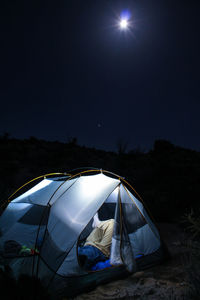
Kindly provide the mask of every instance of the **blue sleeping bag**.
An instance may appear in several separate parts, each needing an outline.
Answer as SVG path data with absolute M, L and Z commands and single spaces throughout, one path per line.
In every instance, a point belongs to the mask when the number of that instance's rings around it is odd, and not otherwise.
M 91 270 L 93 271 L 100 270 L 105 268 L 112 267 L 112 265 L 110 263 L 110 259 L 107 259 L 109 260 L 99 262 L 97 263 L 93 266 L 92 266 Z
M 100 270 L 106 268 L 112 267 L 112 265 L 110 263 L 110 259 L 109 259 L 105 261 L 101 261 L 97 263 L 93 266 L 92 266 L 91 270 L 94 271 Z M 141 257 L 144 255 L 138 255 L 137 254 L 136 259 Z

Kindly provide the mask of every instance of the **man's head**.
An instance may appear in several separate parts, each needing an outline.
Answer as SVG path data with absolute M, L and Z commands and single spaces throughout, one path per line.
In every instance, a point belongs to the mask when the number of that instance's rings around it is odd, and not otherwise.
M 95 228 L 98 226 L 101 221 L 100 221 L 98 216 L 98 212 L 94 215 L 93 220 L 92 227 Z

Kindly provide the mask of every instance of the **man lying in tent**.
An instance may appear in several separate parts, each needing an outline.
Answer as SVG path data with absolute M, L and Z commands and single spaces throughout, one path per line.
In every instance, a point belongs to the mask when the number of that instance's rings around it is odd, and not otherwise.
M 92 227 L 94 228 L 93 230 L 87 238 L 85 243 L 83 247 L 78 247 L 79 260 L 84 269 L 90 270 L 95 270 L 93 269 L 92 268 L 95 264 L 99 262 L 103 262 L 108 260 L 110 256 L 110 250 L 112 241 L 112 237 L 114 225 L 114 219 L 110 219 L 105 221 L 100 221 L 98 217 L 98 213 L 97 212 L 93 218 L 93 222 Z M 106 266 L 111 266 L 110 264 Z

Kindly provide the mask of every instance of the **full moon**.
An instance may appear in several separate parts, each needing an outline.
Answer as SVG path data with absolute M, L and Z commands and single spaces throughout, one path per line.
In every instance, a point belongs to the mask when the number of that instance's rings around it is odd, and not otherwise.
M 122 29 L 126 29 L 128 26 L 128 21 L 125 19 L 121 19 L 120 24 L 120 28 Z

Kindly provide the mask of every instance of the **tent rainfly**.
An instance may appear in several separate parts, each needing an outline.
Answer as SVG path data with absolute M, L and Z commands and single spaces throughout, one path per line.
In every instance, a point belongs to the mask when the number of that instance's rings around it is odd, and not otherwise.
M 107 171 L 94 169 L 85 171 L 72 175 L 41 176 L 40 182 L 22 194 L 10 201 L 0 217 L 0 227 L 1 231 L 0 242 L 0 253 L 4 266 L 9 265 L 16 279 L 23 274 L 33 277 L 37 277 L 48 290 L 54 299 L 60 299 L 64 296 L 74 296 L 95 285 L 125 276 L 160 263 L 165 259 L 165 248 L 155 223 L 145 207 L 141 198 L 138 194 L 124 178 Z M 114 219 L 114 227 L 109 262 L 109 267 L 104 267 L 96 271 L 87 271 L 81 267 L 77 249 L 81 242 L 85 240 L 92 230 L 92 218 L 98 212 L 100 220 Z

